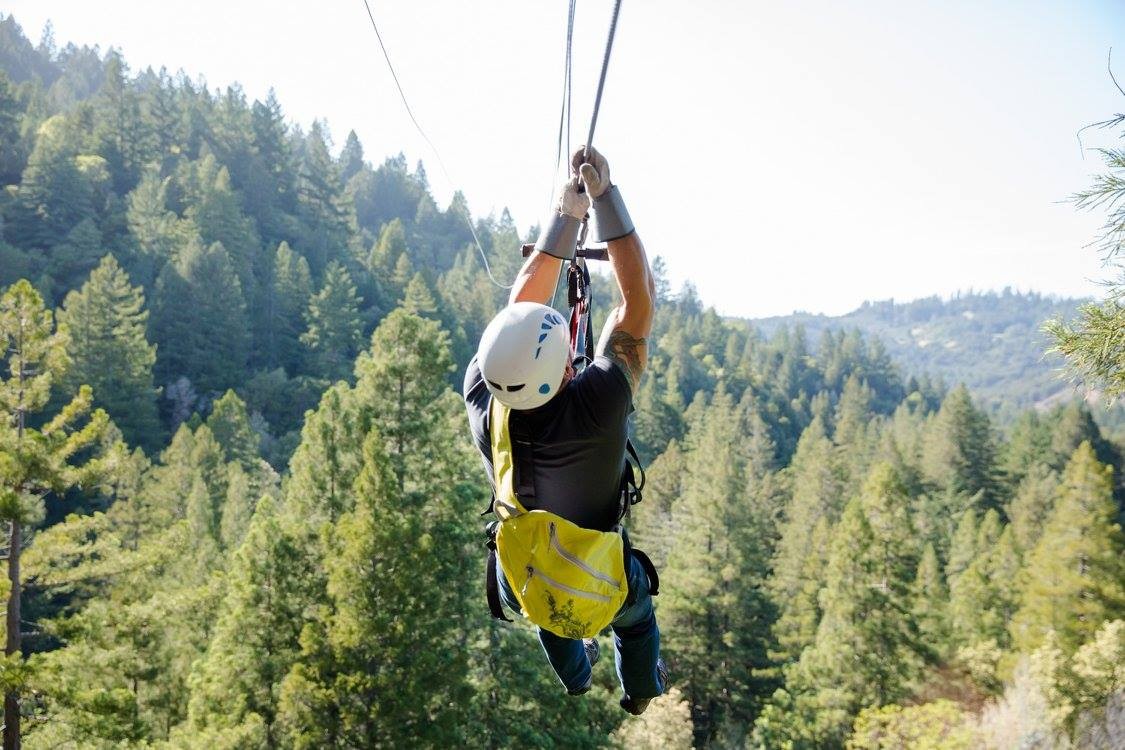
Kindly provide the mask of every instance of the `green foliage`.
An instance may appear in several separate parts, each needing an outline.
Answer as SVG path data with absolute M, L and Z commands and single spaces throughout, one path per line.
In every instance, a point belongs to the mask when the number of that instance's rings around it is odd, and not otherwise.
M 454 512 L 461 509 L 429 503 L 424 514 L 416 504 L 424 498 L 404 496 L 391 467 L 379 431 L 372 430 L 364 443 L 363 465 L 355 486 L 356 508 L 342 516 L 334 529 L 327 559 L 329 607 L 301 633 L 302 656 L 281 687 L 280 718 L 287 743 L 294 747 L 357 746 L 447 745 L 459 738 L 469 695 L 466 654 L 456 647 L 461 634 L 455 613 L 469 582 L 456 562 L 463 544 Z
M 443 211 L 431 197 L 424 169 L 396 156 L 371 165 L 353 132 L 337 156 L 324 123 L 306 130 L 289 123 L 274 95 L 250 103 L 238 85 L 219 91 L 161 71 L 130 72 L 116 52 L 31 46 L 9 18 L 1 20 L 0 93 L 0 176 L 5 177 L 0 280 L 17 284 L 5 298 L 4 351 L 22 325 L 24 389 L 0 388 L 7 419 L 0 426 L 3 506 L 10 517 L 46 522 L 24 554 L 28 661 L 9 656 L 0 688 L 37 694 L 25 713 L 28 746 L 135 747 L 467 746 L 472 747 L 738 746 L 816 748 L 961 745 L 982 702 L 979 744 L 1008 747 L 1052 740 L 1094 747 L 1112 718 L 1120 633 L 1105 622 L 1122 617 L 1120 513 L 1120 453 L 1082 403 L 1066 401 L 1038 347 L 1038 320 L 1072 312 L 1074 302 L 1007 293 L 867 305 L 837 322 L 810 315 L 754 323 L 726 319 L 704 306 L 690 284 L 673 293 L 656 259 L 657 312 L 647 375 L 635 396 L 634 439 L 650 463 L 646 500 L 629 520 L 631 537 L 657 561 L 665 580 L 657 611 L 678 696 L 655 701 L 643 720 L 622 720 L 611 663 L 598 666 L 592 691 L 577 701 L 561 692 L 528 626 L 488 622 L 480 599 L 477 512 L 488 498 L 454 387 L 482 329 L 507 298 L 486 279 L 463 219 L 470 213 L 460 193 Z M 496 275 L 511 278 L 524 239 L 506 210 L 475 225 Z M 117 448 L 108 417 L 155 458 Z M 63 305 L 58 332 L 36 289 Z M 1039 406 L 1020 417 L 1009 404 Z
M 1068 658 L 1060 641 L 1053 633 L 1049 633 L 1045 641 L 1031 656 L 1029 671 L 1048 703 L 1050 719 L 1057 729 L 1072 733 L 1077 729 L 1098 732 L 1100 723 L 1105 720 L 1109 701 L 1120 698 L 1120 691 L 1125 688 L 1125 620 L 1113 620 L 1105 623 L 1088 642 Z M 1118 734 L 1110 728 L 1109 734 Z
M 244 470 L 251 471 L 257 468 L 260 460 L 259 447 L 260 438 L 253 429 L 243 401 L 233 390 L 228 390 L 221 398 L 214 402 L 211 413 L 205 423 L 223 450 L 224 459 L 228 462 L 237 462 Z
M 690 708 L 679 690 L 673 687 L 664 695 L 654 700 L 650 705 L 643 719 L 626 720 L 613 734 L 615 746 L 624 750 L 691 750 L 693 737 Z
M 816 417 L 802 435 L 789 468 L 791 497 L 787 506 L 787 516 L 782 526 L 770 584 L 780 614 L 773 630 L 780 647 L 778 656 L 787 661 L 796 660 L 804 648 L 813 642 L 820 615 L 818 595 L 824 572 L 828 530 L 840 515 L 845 483 L 838 453 L 826 436 L 821 420 Z
M 291 249 L 288 243 L 283 242 L 278 245 L 273 262 L 271 283 L 266 299 L 267 313 L 264 319 L 265 331 L 261 338 L 263 342 L 263 357 L 267 366 L 282 366 L 291 371 L 300 369 L 303 353 L 300 341 L 300 335 L 304 328 L 304 313 L 313 290 L 311 276 L 307 261 Z
M 974 497 L 973 504 L 983 508 L 994 507 L 997 498 L 994 471 L 995 446 L 988 417 L 974 406 L 969 392 L 963 385 L 950 392 L 929 425 L 924 443 L 922 468 L 927 479 L 946 491 Z
M 1005 289 L 999 292 L 960 292 L 947 299 L 931 297 L 905 302 L 890 300 L 864 302 L 859 308 L 839 317 L 802 313 L 753 321 L 765 334 L 773 334 L 781 327 L 803 326 L 811 340 L 817 340 L 827 330 L 838 336 L 856 329 L 885 346 L 886 354 L 904 373 L 917 375 L 919 390 L 925 398 L 941 397 L 944 383 L 964 383 L 987 410 L 1011 419 L 1013 410 L 1048 405 L 1069 398 L 1073 388 L 1058 378 L 1061 356 L 1043 356 L 1050 339 L 1040 329 L 1044 321 L 1051 318 L 1069 319 L 1084 300 L 1066 299 Z
M 798 714 L 810 713 L 812 736 L 819 742 L 835 745 L 841 743 L 854 715 L 864 706 L 878 706 L 901 699 L 919 676 L 928 651 L 918 636 L 917 627 L 909 614 L 918 554 L 911 538 L 904 484 L 891 466 L 882 463 L 871 470 L 861 495 L 848 503 L 833 534 L 821 603 L 823 613 L 814 644 L 802 653 L 799 662 L 786 669 L 787 682 L 795 693 Z
M 318 577 L 309 567 L 310 559 L 301 546 L 304 536 L 294 525 L 295 519 L 280 516 L 275 502 L 268 497 L 258 503 L 249 529 L 235 555 L 212 641 L 191 675 L 188 723 L 193 733 L 209 730 L 260 730 L 265 746 L 275 746 L 279 741 L 274 727 L 277 695 L 282 682 L 300 650 L 299 635 L 307 603 L 315 600 Z
M 738 438 L 743 414 L 724 391 L 719 392 L 708 410 L 703 429 L 688 436 L 692 448 L 685 460 L 687 469 L 682 496 L 672 510 L 679 534 L 668 556 L 660 614 L 667 637 L 671 667 L 694 713 L 697 742 L 710 742 L 725 723 L 749 723 L 757 709 L 756 700 L 772 681 L 757 672 L 770 666 L 768 624 L 773 617 L 772 604 L 762 591 L 768 567 L 768 550 L 760 542 L 772 532 L 768 515 L 763 511 L 753 479 L 759 470 Z
M 68 294 L 59 315 L 59 323 L 68 330 L 67 353 L 71 364 L 59 385 L 66 392 L 74 392 L 82 383 L 91 386 L 95 394 L 95 404 L 110 414 L 128 442 L 152 450 L 160 445 L 163 437 L 157 411 L 152 369 L 156 359 L 156 349 L 145 337 L 148 313 L 144 308 L 144 296 L 141 288 L 131 286 L 127 275 L 112 255 L 106 255 L 81 288 Z
M 910 748 L 914 750 L 971 750 L 980 746 L 971 718 L 955 702 L 943 700 L 935 702 L 906 707 L 894 705 L 866 709 L 857 716 L 852 734 L 845 745 L 849 750 L 892 750 L 896 748 Z
M 194 240 L 183 248 L 175 261 L 166 265 L 157 280 L 153 326 L 158 341 L 162 342 L 156 370 L 158 382 L 169 383 L 182 376 L 187 378 L 202 393 L 218 392 L 240 382 L 248 354 L 246 309 L 241 286 L 226 250 L 219 242 L 208 246 Z
M 1112 496 L 1112 468 L 1098 463 L 1090 443 L 1083 443 L 1075 452 L 1063 474 L 1058 501 L 1046 524 L 1041 538 L 1029 554 L 1026 577 L 1019 608 L 1011 624 L 1012 638 L 1024 654 L 1037 647 L 1050 632 L 1056 633 L 1061 646 L 1069 652 L 1090 638 L 1101 622 L 1121 617 L 1125 612 L 1125 546 L 1120 525 L 1116 522 L 1118 510 Z
M 1072 199 L 1078 208 L 1089 210 L 1106 210 L 1107 216 L 1098 244 L 1109 266 L 1119 275 L 1110 281 L 1107 298 L 1103 302 L 1083 305 L 1076 320 L 1067 320 L 1060 316 L 1049 321 L 1044 327 L 1054 344 L 1053 350 L 1062 354 L 1075 377 L 1103 390 L 1111 399 L 1120 396 L 1125 390 L 1125 309 L 1121 302 L 1124 280 L 1120 274 L 1122 242 L 1125 217 L 1120 201 L 1125 189 L 1125 150 L 1108 148 L 1100 150 L 1107 172 L 1096 176 L 1090 187 L 1073 195 Z M 1100 125 L 1119 126 L 1123 120 L 1119 117 Z
M 922 551 L 912 589 L 913 605 L 912 615 L 917 625 L 920 638 L 930 647 L 936 655 L 942 656 L 949 639 L 950 616 L 946 611 L 945 605 L 948 600 L 948 594 L 936 552 L 932 544 L 927 544 Z
M 318 363 L 318 371 L 333 379 L 345 377 L 356 354 L 362 338 L 362 321 L 359 314 L 359 305 L 362 300 L 356 296 L 356 289 L 346 269 L 340 264 L 332 262 L 326 271 L 323 285 L 320 291 L 311 297 L 305 316 L 308 326 L 300 339 L 312 352 Z
M 0 295 L 0 340 L 8 377 L 0 376 L 0 404 L 3 408 L 0 424 L 0 519 L 7 522 L 8 595 L 5 669 L 0 677 L 5 683 L 5 744 L 18 744 L 20 733 L 20 694 L 26 689 L 28 672 L 22 662 L 22 584 L 20 566 L 25 528 L 43 519 L 47 497 L 64 497 L 69 490 L 93 491 L 113 469 L 121 451 L 115 446 L 108 417 L 103 410 L 92 411 L 92 390 L 85 385 L 52 417 L 38 428 L 28 425 L 29 416 L 41 410 L 47 403 L 53 380 L 59 377 L 67 363 L 65 332 L 55 330 L 52 312 L 44 308 L 43 300 L 27 281 L 20 281 Z

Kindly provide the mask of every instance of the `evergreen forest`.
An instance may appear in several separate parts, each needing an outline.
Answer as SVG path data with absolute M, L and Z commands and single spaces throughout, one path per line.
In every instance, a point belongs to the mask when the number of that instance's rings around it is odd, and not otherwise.
M 662 570 L 657 612 L 673 688 L 638 719 L 622 713 L 611 658 L 596 667 L 593 691 L 573 699 L 556 683 L 530 626 L 492 621 L 484 599 L 482 517 L 490 492 L 466 426 L 459 383 L 484 327 L 508 297 L 488 280 L 466 221 L 470 219 L 496 277 L 511 280 L 536 229 L 522 233 L 510 214 L 475 216 L 460 193 L 445 207 L 434 201 L 423 164 L 367 154 L 353 131 L 337 143 L 324 122 L 298 127 L 273 94 L 261 100 L 168 70 L 132 70 L 116 51 L 30 40 L 12 17 L 0 19 L 0 509 L 5 560 L 6 654 L 0 662 L 6 747 L 49 748 L 932 748 L 1121 748 L 1125 742 L 1125 447 L 1099 426 L 1101 407 L 1061 396 L 1042 403 L 1040 375 L 996 417 L 1002 392 L 977 393 L 978 381 L 902 361 L 880 337 L 857 329 L 755 323 L 721 317 L 687 283 L 675 290 L 656 260 L 657 317 L 631 429 L 649 471 L 645 497 L 629 521 L 632 536 Z M 1075 311 L 1034 297 L 1075 374 L 1114 396 L 1124 384 L 1119 297 Z M 1107 184 L 1121 184 L 1125 158 L 1109 155 Z M 613 300 L 600 283 L 595 303 L 602 316 Z M 974 305 L 1009 304 L 1005 295 L 982 295 Z

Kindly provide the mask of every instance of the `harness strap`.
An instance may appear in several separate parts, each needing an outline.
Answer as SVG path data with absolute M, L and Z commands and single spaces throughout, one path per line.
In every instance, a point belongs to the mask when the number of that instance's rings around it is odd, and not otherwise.
M 492 535 L 490 525 L 489 538 L 487 545 L 488 551 L 486 567 L 486 596 L 491 616 L 496 619 L 507 622 L 513 622 L 504 613 L 499 591 L 499 586 L 497 578 L 497 558 L 495 541 Z
M 514 415 L 510 415 L 508 421 L 511 442 L 513 449 L 513 466 L 514 472 L 513 489 L 516 496 L 522 500 L 535 500 L 536 492 L 534 480 L 534 452 L 532 438 L 525 422 Z
M 629 515 L 631 507 L 639 503 L 643 498 L 642 491 L 646 482 L 646 474 L 637 452 L 630 439 L 626 438 L 626 445 L 627 458 L 622 476 L 620 493 L 621 497 L 618 519 L 619 524 Z M 639 471 L 640 481 L 638 484 L 636 475 Z
M 636 548 L 630 548 L 630 552 L 635 559 L 640 563 L 648 578 L 650 586 L 650 595 L 655 596 L 659 594 L 659 576 L 656 567 L 646 553 Z

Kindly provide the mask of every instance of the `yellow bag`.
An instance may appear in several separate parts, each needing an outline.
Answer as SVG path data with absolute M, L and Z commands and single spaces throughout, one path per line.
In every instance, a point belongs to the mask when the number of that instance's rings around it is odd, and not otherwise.
M 500 519 L 495 536 L 497 555 L 509 585 L 527 618 L 536 625 L 562 637 L 578 639 L 593 637 L 610 624 L 626 600 L 628 585 L 624 561 L 624 538 L 616 531 L 602 532 L 583 528 L 551 512 L 526 509 L 515 494 L 513 453 L 508 421 L 510 409 L 492 398 L 490 418 L 491 445 L 496 485 L 495 512 Z

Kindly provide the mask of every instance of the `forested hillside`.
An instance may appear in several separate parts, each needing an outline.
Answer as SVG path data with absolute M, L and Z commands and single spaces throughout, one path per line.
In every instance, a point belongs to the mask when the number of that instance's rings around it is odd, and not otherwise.
M 782 326 L 802 326 L 813 341 L 825 331 L 856 328 L 883 341 L 894 362 L 908 373 L 928 373 L 951 384 L 965 383 L 986 408 L 1010 415 L 1015 407 L 1048 407 L 1074 397 L 1074 387 L 1060 376 L 1062 357 L 1045 353 L 1049 343 L 1042 329 L 1045 321 L 1056 318 L 1071 319 L 1085 300 L 1056 298 L 1006 289 L 1002 292 L 960 293 L 949 299 L 934 297 L 904 303 L 893 301 L 867 302 L 848 314 L 834 317 L 801 313 L 750 322 L 768 335 Z
M 634 437 L 650 466 L 646 497 L 631 520 L 634 537 L 663 570 L 657 611 L 674 690 L 636 720 L 619 711 L 612 665 L 599 663 L 592 692 L 570 699 L 551 676 L 531 628 L 489 620 L 483 594 L 481 518 L 488 494 L 455 386 L 485 324 L 507 297 L 487 280 L 465 221 L 470 209 L 459 195 L 443 208 L 431 196 L 423 169 L 396 157 L 371 161 L 352 132 L 337 147 L 323 122 L 304 130 L 287 120 L 281 104 L 161 71 L 132 71 L 116 53 L 28 42 L 11 17 L 0 22 L 0 340 L 6 344 L 0 386 L 0 512 L 9 530 L 8 655 L 0 664 L 8 733 L 20 717 L 26 747 L 342 748 L 397 747 L 859 748 L 1112 747 L 1125 709 L 1125 541 L 1122 537 L 1121 451 L 1078 401 L 1024 412 L 1003 432 L 971 390 L 895 364 L 888 344 L 854 330 L 812 335 L 798 327 L 764 331 L 717 315 L 690 290 L 671 290 L 657 263 L 657 309 L 648 370 L 635 398 Z M 508 213 L 472 220 L 497 277 L 514 276 L 522 237 Z

